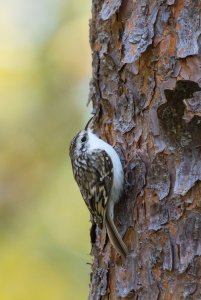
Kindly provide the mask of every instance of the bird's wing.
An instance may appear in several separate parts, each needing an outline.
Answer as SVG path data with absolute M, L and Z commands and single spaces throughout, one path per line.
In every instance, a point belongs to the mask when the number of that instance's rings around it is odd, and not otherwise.
M 95 223 L 102 227 L 102 223 L 105 223 L 107 232 L 111 243 L 115 248 L 118 253 L 124 258 L 127 256 L 128 252 L 127 248 L 120 235 L 119 234 L 108 209 L 107 203 L 108 203 L 111 192 L 112 185 L 113 179 L 113 166 L 112 161 L 110 157 L 104 150 L 95 150 L 88 154 L 85 153 L 79 156 L 76 162 L 81 167 L 77 168 L 73 168 L 74 172 L 74 176 L 77 182 L 80 189 L 82 195 Z M 93 237 L 93 241 L 95 240 Z M 91 238 L 92 240 L 92 233 Z
M 112 160 L 104 150 L 94 150 L 90 153 L 84 153 L 78 157 L 78 162 L 82 167 L 73 169 L 78 171 L 74 175 L 86 204 L 93 217 L 94 221 L 99 224 L 103 222 L 104 215 L 105 211 L 105 207 L 110 196 L 112 186 L 113 176 L 113 169 Z

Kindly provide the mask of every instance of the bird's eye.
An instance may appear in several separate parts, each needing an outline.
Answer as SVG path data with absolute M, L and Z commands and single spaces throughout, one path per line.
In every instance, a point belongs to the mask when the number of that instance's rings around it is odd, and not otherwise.
M 86 142 L 86 136 L 83 136 L 81 139 L 82 144 L 83 143 Z

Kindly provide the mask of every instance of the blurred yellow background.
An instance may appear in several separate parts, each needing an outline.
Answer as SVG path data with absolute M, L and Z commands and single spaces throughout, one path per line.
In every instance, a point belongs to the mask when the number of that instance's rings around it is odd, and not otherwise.
M 82 127 L 89 117 L 91 108 L 86 106 L 88 95 L 88 84 L 91 71 L 91 60 L 88 36 L 88 21 L 90 17 L 91 1 L 55 0 L 0 0 L 0 97 L 1 101 L 0 118 L 0 267 L 0 300 L 82 300 L 87 299 L 90 268 L 88 264 L 91 260 L 89 254 L 90 249 L 89 234 L 89 215 L 72 176 L 71 167 L 68 155 L 68 147 L 70 139 Z

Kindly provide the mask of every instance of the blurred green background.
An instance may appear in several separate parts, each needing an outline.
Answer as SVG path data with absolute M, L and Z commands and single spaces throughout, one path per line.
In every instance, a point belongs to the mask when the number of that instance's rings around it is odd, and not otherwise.
M 91 61 L 88 37 L 88 21 L 90 17 L 91 1 L 55 0 L 0 0 L 0 97 L 1 101 L 0 118 L 0 267 L 0 299 L 5 300 L 64 300 L 82 300 L 87 299 L 90 268 L 88 264 L 91 260 L 89 254 L 90 249 L 89 238 L 89 215 L 72 176 L 71 167 L 68 155 L 69 142 L 73 135 L 82 127 L 89 117 L 91 108 L 86 106 L 88 95 L 88 86 L 91 69 Z

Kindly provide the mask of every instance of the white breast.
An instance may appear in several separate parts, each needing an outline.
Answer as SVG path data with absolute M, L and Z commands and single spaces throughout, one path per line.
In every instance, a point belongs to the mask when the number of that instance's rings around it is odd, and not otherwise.
M 123 189 L 124 179 L 124 175 L 122 165 L 119 157 L 117 153 L 112 146 L 100 139 L 88 129 L 89 141 L 89 151 L 91 151 L 95 149 L 100 149 L 105 150 L 110 157 L 112 161 L 113 165 L 113 183 L 111 193 L 111 197 L 114 201 L 111 201 L 111 205 L 113 205 L 118 202 L 121 195 Z

